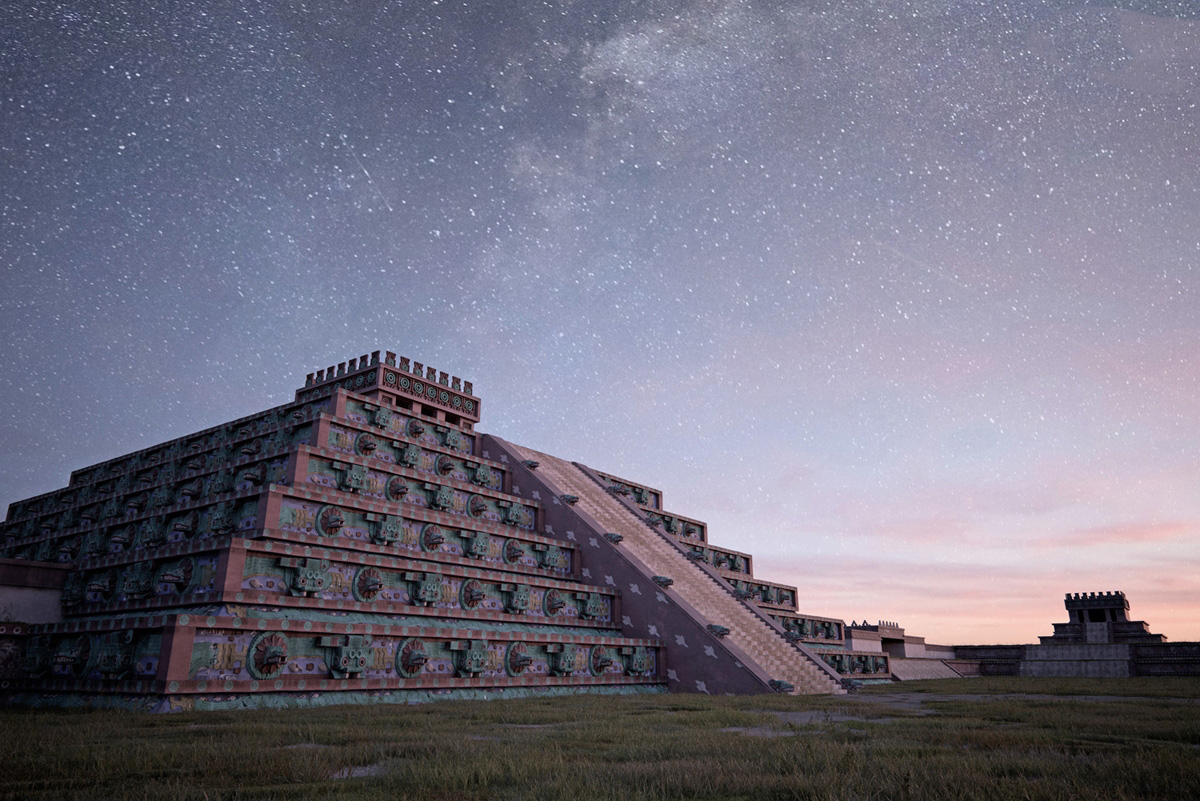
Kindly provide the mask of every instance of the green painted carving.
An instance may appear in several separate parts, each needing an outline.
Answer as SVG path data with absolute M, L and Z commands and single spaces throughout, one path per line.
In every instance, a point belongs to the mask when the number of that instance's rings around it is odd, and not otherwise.
M 46 675 L 51 669 L 52 661 L 50 646 L 50 638 L 47 634 L 30 637 L 26 644 L 24 656 L 21 665 L 21 672 L 31 678 L 40 678 Z
M 475 579 L 468 579 L 461 584 L 459 592 L 459 598 L 460 606 L 465 609 L 472 610 L 478 607 L 487 596 L 482 583 Z
M 127 600 L 139 600 L 147 598 L 153 593 L 155 585 L 152 564 L 148 562 L 140 562 L 133 565 L 127 566 L 121 574 L 118 594 L 123 596 Z
M 626 646 L 621 649 L 625 671 L 628 675 L 641 676 L 649 673 L 651 666 L 649 651 L 645 646 Z
M 707 564 L 709 561 L 708 552 L 704 548 L 697 546 L 692 546 L 688 554 L 689 558 L 692 558 L 693 560 Z
M 178 501 L 181 503 L 189 503 L 203 495 L 203 483 L 200 478 L 181 483 L 177 492 Z
M 150 506 L 154 508 L 159 508 L 173 504 L 173 493 L 169 486 L 164 485 L 156 488 L 150 497 Z
M 430 499 L 430 505 L 435 509 L 444 510 L 449 509 L 453 506 L 454 496 L 454 492 L 451 487 L 442 485 L 434 485 L 426 484 L 426 490 L 432 492 Z
M 289 569 L 288 574 L 289 589 L 293 595 L 302 596 L 311 596 L 325 589 L 330 584 L 330 560 L 311 558 L 284 557 L 279 560 L 280 565 Z
M 161 521 L 157 519 L 144 520 L 138 527 L 136 538 L 137 546 L 148 548 L 157 547 L 163 545 L 166 540 L 166 531 Z
M 247 649 L 246 668 L 252 678 L 261 680 L 274 678 L 282 673 L 288 657 L 288 641 L 286 636 L 278 632 L 261 632 L 254 637 Z
M 529 607 L 531 594 L 529 584 L 501 584 L 501 588 L 504 593 L 505 610 L 512 614 L 523 614 Z
M 381 428 L 386 429 L 391 425 L 393 417 L 393 413 L 391 409 L 382 406 L 373 410 L 371 421 L 374 425 Z
M 413 438 L 419 438 L 426 432 L 426 427 L 424 423 L 416 419 L 409 419 L 404 430 L 407 436 Z
M 545 569 L 556 569 L 560 567 L 562 560 L 562 551 L 558 546 L 552 545 L 546 545 L 539 553 L 539 566 Z
M 156 581 L 157 585 L 166 585 L 173 594 L 182 595 L 189 591 L 196 576 L 196 560 L 192 557 L 185 557 L 177 562 L 166 563 L 160 568 Z
M 513 503 L 507 507 L 503 520 L 504 524 L 515 526 L 522 526 L 527 524 L 528 518 L 525 507 L 520 504 Z
M 696 525 L 691 523 L 686 523 L 683 528 L 683 536 L 689 538 L 694 538 L 698 536 L 700 531 Z
M 208 529 L 212 534 L 222 534 L 233 530 L 235 523 L 233 511 L 227 504 L 221 504 L 210 509 Z
M 442 578 L 438 573 L 432 572 L 424 573 L 405 573 L 404 577 L 409 583 L 409 594 L 411 602 L 418 605 L 427 606 L 441 601 L 442 595 Z
M 464 553 L 468 556 L 474 558 L 482 559 L 488 556 L 490 545 L 490 535 L 486 532 L 463 532 L 464 542 Z
M 86 586 L 86 594 L 92 597 L 95 602 L 107 602 L 111 599 L 115 591 L 118 578 L 116 571 L 111 569 L 97 573 L 89 577 Z
M 36 546 L 34 560 L 46 562 L 51 561 L 56 551 L 55 543 L 51 540 L 44 540 Z
M 401 518 L 385 514 L 380 520 L 376 521 L 372 528 L 372 541 L 377 544 L 390 545 L 403 537 L 403 522 Z
M 578 670 L 579 650 L 574 644 L 551 644 L 546 647 L 550 657 L 550 667 L 552 675 L 561 676 L 571 675 Z
M 331 650 L 327 663 L 332 677 L 338 679 L 359 675 L 364 671 L 371 660 L 371 649 L 365 635 L 348 635 L 343 637 L 323 637 L 319 639 L 318 644 Z
M 135 653 L 134 632 L 126 630 L 112 633 L 100 638 L 95 649 L 94 662 L 97 669 L 105 678 L 112 680 L 119 680 L 125 678 L 133 669 L 135 662 Z
M 457 675 L 461 677 L 473 677 L 483 672 L 487 666 L 488 649 L 486 640 L 471 640 L 469 641 L 455 641 L 450 644 L 450 650 L 456 652 L 456 667 Z
M 355 440 L 355 452 L 362 456 L 373 457 L 378 449 L 378 440 L 372 435 L 366 432 L 358 434 Z
M 396 649 L 395 663 L 396 673 L 405 678 L 414 678 L 420 674 L 428 661 L 428 656 L 424 642 L 416 638 L 405 638 Z
M 100 517 L 105 521 L 123 517 L 124 515 L 124 507 L 120 505 L 116 498 L 112 498 L 105 503 L 102 509 Z
M 787 694 L 794 692 L 794 686 L 786 681 L 778 680 L 772 680 L 768 683 L 770 687 L 777 692 Z
M 224 470 L 212 477 L 208 492 L 209 495 L 223 494 L 233 491 L 236 483 L 235 476 L 232 470 Z
M 70 675 L 76 678 L 83 678 L 90 670 L 91 644 L 90 636 L 82 634 L 77 637 L 64 639 L 59 644 L 53 658 L 53 668 L 56 673 Z
M 422 450 L 420 446 L 413 443 L 409 443 L 400 450 L 398 462 L 402 466 L 416 469 L 421 463 Z
M 543 598 L 543 611 L 546 616 L 551 617 L 556 616 L 566 605 L 567 601 L 563 594 L 556 589 L 551 588 L 545 591 Z
M 343 513 L 337 506 L 325 505 L 318 510 L 316 517 L 316 529 L 321 535 L 330 538 L 339 536 L 341 530 L 345 524 L 345 519 Z
M 352 492 L 360 492 L 368 486 L 368 471 L 363 465 L 347 465 L 342 468 L 339 474 L 339 488 L 345 491 Z
M 723 639 L 730 633 L 730 629 L 727 627 L 715 624 L 708 624 L 706 627 L 709 632 L 719 639 Z
M 181 533 L 184 537 L 189 539 L 195 534 L 198 527 L 199 520 L 199 516 L 194 510 L 172 519 L 168 526 L 169 530 Z
M 260 487 L 266 480 L 266 467 L 262 464 L 257 464 L 246 468 L 238 473 L 235 479 L 235 487 L 246 484 L 252 487 Z
M 588 660 L 588 668 L 591 675 L 596 676 L 602 675 L 614 663 L 614 659 L 608 649 L 603 645 L 598 644 L 591 647 Z
M 652 581 L 663 589 L 666 589 L 673 585 L 673 579 L 665 576 L 656 575 L 652 577 Z
M 453 459 L 443 454 L 437 456 L 435 463 L 435 471 L 440 475 L 445 476 L 453 472 L 457 465 Z
M 529 655 L 527 646 L 521 642 L 512 642 L 506 650 L 504 662 L 506 673 L 510 676 L 517 676 L 524 672 L 533 662 L 533 658 Z
M 445 447 L 461 452 L 463 440 L 459 432 L 454 429 L 447 429 L 443 436 L 443 440 Z
M 576 596 L 581 601 L 580 608 L 580 612 L 583 617 L 590 619 L 599 619 L 605 617 L 609 614 L 609 606 L 607 598 L 601 593 L 592 592 L 588 593 L 577 593 Z
M 74 607 L 83 603 L 85 599 L 86 587 L 86 580 L 83 573 L 79 572 L 72 572 L 68 577 L 65 583 L 62 591 L 61 600 L 63 607 L 68 608 Z

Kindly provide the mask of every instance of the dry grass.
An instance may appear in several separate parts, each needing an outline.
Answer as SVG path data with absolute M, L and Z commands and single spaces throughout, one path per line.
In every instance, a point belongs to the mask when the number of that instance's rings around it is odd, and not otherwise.
M 1176 680 L 1136 693 L 1154 700 L 1073 700 L 1049 681 L 1024 680 L 1008 690 L 1042 697 L 973 693 L 984 684 L 972 680 L 938 684 L 938 692 L 961 697 L 899 702 L 888 687 L 851 698 L 659 696 L 586 696 L 563 698 L 154 716 L 111 712 L 0 712 L 0 798 L 173 799 L 363 798 L 414 799 L 724 799 L 1148 799 L 1200 797 L 1200 703 L 1200 680 Z M 912 692 L 935 684 L 911 683 L 898 688 Z

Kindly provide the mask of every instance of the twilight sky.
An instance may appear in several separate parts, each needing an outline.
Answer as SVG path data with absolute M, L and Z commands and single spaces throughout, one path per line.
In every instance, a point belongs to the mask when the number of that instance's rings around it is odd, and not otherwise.
M 799 585 L 801 612 L 897 622 L 937 643 L 1031 642 L 1063 620 L 1062 593 L 1124 589 L 1135 617 L 1174 640 L 1200 640 L 1200 12 L 1191 0 L 1082 3 L 1059 0 L 482 0 L 176 3 L 15 1 L 0 12 L 0 505 L 66 485 L 70 470 L 288 401 L 309 371 L 384 347 L 474 381 L 487 432 L 664 489 L 669 509 L 708 521 L 713 543 L 754 553 L 760 577 Z

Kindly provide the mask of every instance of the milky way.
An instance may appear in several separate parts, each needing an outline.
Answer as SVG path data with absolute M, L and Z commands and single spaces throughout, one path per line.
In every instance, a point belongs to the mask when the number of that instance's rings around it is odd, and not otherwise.
M 1124 589 L 1137 616 L 1176 640 L 1200 638 L 1200 15 L 1192 2 L 1071 3 L 1064 0 L 982 0 L 425 2 L 85 4 L 19 1 L 0 12 L 0 302 L 1 504 L 64 486 L 71 470 L 290 400 L 306 372 L 384 347 L 472 380 L 484 403 L 483 430 L 664 489 L 669 509 L 708 521 L 714 543 L 754 553 L 759 575 L 799 586 L 802 612 L 894 620 L 936 642 L 1030 641 L 1062 618 L 1061 593 Z

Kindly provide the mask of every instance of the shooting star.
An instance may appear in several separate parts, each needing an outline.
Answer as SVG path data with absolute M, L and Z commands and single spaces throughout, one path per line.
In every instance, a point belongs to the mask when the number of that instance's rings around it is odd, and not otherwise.
M 394 210 L 390 203 L 373 180 L 369 172 L 366 168 L 363 162 L 353 147 L 349 146 L 346 135 L 344 133 L 340 135 L 341 142 L 349 149 L 367 180 L 377 196 L 380 200 L 390 212 L 394 213 Z

